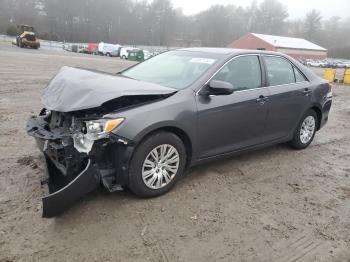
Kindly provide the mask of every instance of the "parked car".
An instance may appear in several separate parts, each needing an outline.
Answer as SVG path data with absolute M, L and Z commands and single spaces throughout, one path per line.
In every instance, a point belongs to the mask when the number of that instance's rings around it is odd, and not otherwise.
M 76 53 L 76 51 L 77 53 L 79 49 L 79 45 L 75 44 L 72 44 L 71 47 L 71 51 Z
M 319 67 L 325 68 L 327 66 L 327 62 L 323 60 L 324 61 L 319 61 Z
M 337 61 L 336 63 L 336 67 L 339 68 L 345 68 L 346 66 L 346 64 L 342 61 Z
M 315 60 L 310 60 L 312 61 L 308 61 L 307 64 L 308 66 L 315 67 L 320 67 L 321 63 L 320 62 Z
M 79 46 L 78 47 L 77 52 L 80 53 L 89 54 L 89 50 L 87 45 L 81 45 Z
M 128 53 L 129 51 L 135 49 L 132 47 L 122 47 L 120 50 L 120 58 L 123 59 L 127 59 L 128 57 Z
M 87 49 L 89 54 L 93 54 L 97 50 L 98 53 L 98 44 L 96 43 L 88 43 Z
M 327 61 L 326 66 L 324 67 L 329 68 L 337 68 L 337 64 L 333 61 Z
M 64 66 L 45 88 L 42 99 L 43 107 L 39 115 L 31 117 L 27 124 L 27 133 L 35 138 L 46 159 L 49 176 L 48 184 L 51 194 L 43 198 L 43 217 L 55 216 L 71 205 L 79 198 L 101 185 L 111 192 L 127 187 L 139 197 L 154 197 L 165 193 L 171 189 L 189 167 L 212 160 L 288 141 L 293 148 L 303 149 L 309 146 L 318 130 L 326 124 L 332 101 L 332 90 L 330 84 L 293 59 L 281 53 L 251 50 L 208 48 L 189 48 L 167 52 L 135 65 L 115 75 Z

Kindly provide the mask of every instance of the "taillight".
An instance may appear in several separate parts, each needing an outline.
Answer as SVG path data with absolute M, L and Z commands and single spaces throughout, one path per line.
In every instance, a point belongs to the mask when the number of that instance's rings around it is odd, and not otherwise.
M 330 83 L 328 83 L 328 92 L 330 92 L 331 94 L 333 87 L 331 83 Z
M 332 98 L 332 91 L 333 87 L 332 84 L 328 83 L 328 87 L 327 98 Z

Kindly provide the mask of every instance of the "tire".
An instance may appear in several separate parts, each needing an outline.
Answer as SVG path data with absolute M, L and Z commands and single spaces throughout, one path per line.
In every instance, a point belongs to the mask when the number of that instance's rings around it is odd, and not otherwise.
M 126 56 L 124 54 L 121 58 L 126 60 Z
M 24 46 L 21 39 L 19 39 L 19 47 L 21 48 L 25 47 Z
M 106 56 L 111 57 L 111 54 L 110 53 L 106 53 Z
M 173 133 L 165 132 L 158 132 L 146 138 L 136 149 L 130 162 L 129 175 L 129 187 L 133 193 L 140 197 L 155 197 L 163 194 L 169 191 L 176 183 L 183 173 L 186 165 L 186 151 L 183 143 L 181 139 Z M 155 152 L 154 150 L 158 149 L 157 153 L 162 149 L 168 148 L 168 151 L 164 152 L 173 152 L 168 159 L 173 162 L 178 157 L 179 161 L 177 164 L 177 169 L 174 173 L 176 163 L 168 164 L 172 166 L 172 171 L 166 170 L 168 167 L 153 167 L 145 166 L 146 159 L 149 164 L 155 158 L 151 155 L 151 151 Z M 152 188 L 151 185 L 152 185 L 158 188 Z M 159 187 L 158 180 L 161 185 Z M 144 177 L 149 175 L 149 178 Z M 164 174 L 164 169 L 165 171 L 166 177 Z M 167 156 L 167 153 L 163 154 Z M 161 165 L 158 161 L 158 165 Z M 151 171 L 157 169 L 157 171 Z
M 294 149 L 298 149 L 298 150 L 307 148 L 311 143 L 313 140 L 317 130 L 318 117 L 315 111 L 311 109 L 310 108 L 303 116 L 296 129 L 294 133 L 293 138 L 290 144 Z M 302 131 L 303 133 L 305 135 L 302 135 Z M 312 128 L 312 124 L 313 122 L 313 126 Z

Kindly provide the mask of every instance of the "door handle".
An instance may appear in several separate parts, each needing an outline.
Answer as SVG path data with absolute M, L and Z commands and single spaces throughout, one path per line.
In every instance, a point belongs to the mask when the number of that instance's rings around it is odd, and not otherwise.
M 311 92 L 312 91 L 308 88 L 306 88 L 301 92 L 305 95 L 308 96 Z
M 261 95 L 255 100 L 262 105 L 269 100 L 269 98 L 263 95 Z

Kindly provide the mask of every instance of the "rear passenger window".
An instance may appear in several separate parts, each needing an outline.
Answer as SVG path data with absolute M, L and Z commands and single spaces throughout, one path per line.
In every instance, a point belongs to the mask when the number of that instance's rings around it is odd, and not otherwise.
M 268 76 L 269 85 L 271 86 L 295 83 L 294 69 L 292 65 L 285 59 L 280 57 L 270 56 L 265 56 L 264 58 L 265 60 Z
M 253 89 L 261 87 L 261 75 L 260 64 L 258 56 L 252 55 L 242 56 L 235 58 L 224 66 L 213 78 L 215 80 L 225 81 L 231 83 L 235 90 L 240 90 Z
M 299 72 L 299 70 L 294 67 L 295 78 L 296 82 L 301 82 L 306 81 L 305 77 Z

